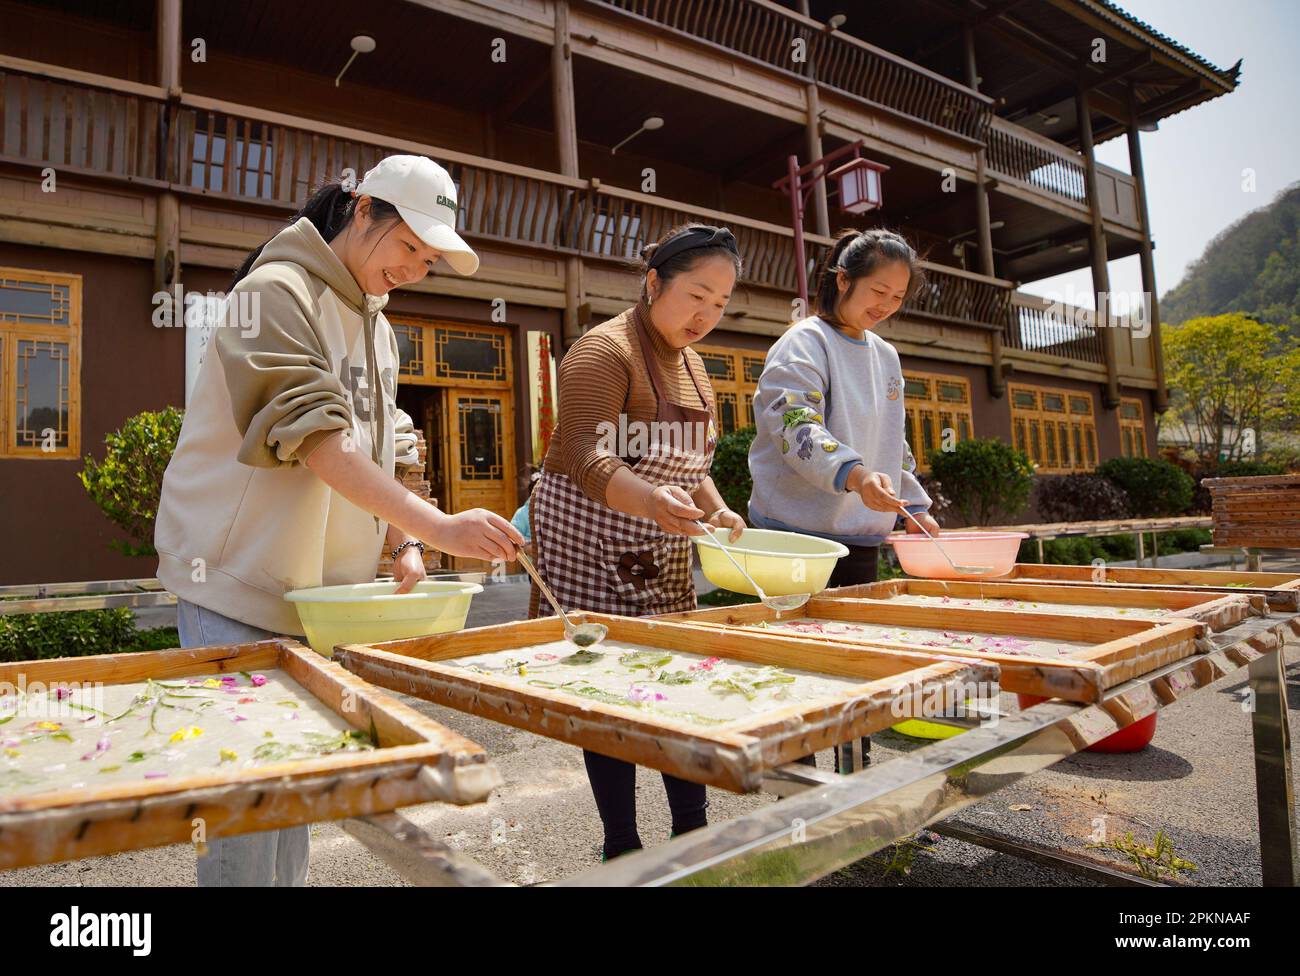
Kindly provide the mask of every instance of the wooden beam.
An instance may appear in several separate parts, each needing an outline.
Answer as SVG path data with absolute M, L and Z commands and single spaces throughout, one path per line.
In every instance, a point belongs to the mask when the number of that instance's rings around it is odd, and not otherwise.
M 1152 361 L 1157 383 L 1153 405 L 1156 413 L 1164 413 L 1168 407 L 1168 395 L 1165 378 L 1164 361 L 1161 338 L 1157 286 L 1153 260 L 1153 247 L 1150 233 L 1149 214 L 1140 139 L 1136 94 L 1130 85 L 1129 90 L 1130 116 L 1127 136 L 1131 172 L 1135 182 L 1138 212 L 1142 233 L 1139 255 L 1142 285 L 1146 300 L 1149 304 L 1150 330 L 1148 340 L 1151 345 Z
M 1097 69 L 1060 46 L 1040 38 L 1029 28 L 1012 18 L 1006 17 L 1000 22 L 993 22 L 989 27 L 1005 40 L 1049 69 L 1071 81 L 1070 95 L 1078 86 L 1081 74 L 1088 73 L 1096 74 Z M 1097 108 L 1113 118 L 1121 121 L 1127 118 L 1127 108 L 1121 101 L 1103 93 L 1093 93 L 1092 99 Z
M 573 70 L 569 28 L 569 0 L 557 0 L 554 6 L 554 36 L 551 55 L 552 98 L 558 158 L 562 175 L 576 179 L 579 174 Z M 562 338 L 565 350 L 580 338 L 581 328 L 578 319 L 578 307 L 583 302 L 582 263 L 580 257 L 570 256 L 565 258 L 565 303 Z
M 1079 83 L 1087 90 L 1092 91 L 1102 85 L 1110 83 L 1123 78 L 1134 71 L 1151 64 L 1154 59 L 1149 48 L 1137 52 L 1131 57 L 1111 66 L 1099 75 L 1081 78 Z
M 1085 164 L 1085 176 L 1090 217 L 1090 252 L 1096 307 L 1099 314 L 1102 309 L 1102 295 L 1106 297 L 1107 315 L 1098 314 L 1097 321 L 1100 328 L 1107 378 L 1103 401 L 1105 408 L 1114 410 L 1120 403 L 1115 334 L 1109 311 L 1109 282 L 1107 246 L 1104 221 L 1099 198 L 1097 169 L 1094 150 L 1088 92 L 1081 89 L 1076 95 L 1076 105 L 1079 122 L 1080 145 Z

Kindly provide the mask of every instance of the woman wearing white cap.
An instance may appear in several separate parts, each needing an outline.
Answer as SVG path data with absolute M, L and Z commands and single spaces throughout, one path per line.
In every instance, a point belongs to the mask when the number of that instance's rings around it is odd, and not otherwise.
M 421 280 L 442 257 L 462 276 L 475 273 L 479 259 L 455 231 L 456 187 L 444 169 L 423 156 L 391 156 L 370 170 L 354 191 L 335 181 L 318 188 L 289 226 L 248 256 L 232 282 L 232 293 L 251 293 L 254 327 L 216 329 L 190 399 L 178 444 L 165 475 L 155 531 L 159 580 L 177 596 L 181 644 L 189 647 L 257 640 L 277 634 L 303 635 L 295 609 L 281 597 L 293 588 L 372 581 L 384 546 L 392 552 L 399 593 L 409 591 L 425 574 L 422 555 L 425 542 L 451 554 L 484 559 L 513 559 L 522 536 L 507 520 L 482 508 L 448 515 L 404 488 L 395 478 L 398 467 L 416 461 L 412 421 L 394 403 L 399 362 L 395 337 L 382 312 L 389 290 Z M 308 870 L 307 826 L 211 840 L 197 867 L 199 885 L 302 885 Z

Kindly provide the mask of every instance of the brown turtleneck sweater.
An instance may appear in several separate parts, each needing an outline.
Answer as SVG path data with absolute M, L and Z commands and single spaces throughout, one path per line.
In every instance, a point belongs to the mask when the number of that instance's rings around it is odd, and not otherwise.
M 606 485 L 616 470 L 627 465 L 619 456 L 599 450 L 600 422 L 607 421 L 617 429 L 620 412 L 627 415 L 627 423 L 651 424 L 656 418 L 658 405 L 631 309 L 583 334 L 562 359 L 558 371 L 558 419 L 544 463 L 545 470 L 565 475 L 591 499 L 606 505 Z M 682 407 L 715 409 L 713 394 L 702 360 L 693 349 L 678 350 L 670 346 L 649 320 L 647 307 L 641 306 L 651 343 L 651 355 L 657 362 L 667 398 Z M 709 401 L 703 405 L 688 370 L 688 365 Z

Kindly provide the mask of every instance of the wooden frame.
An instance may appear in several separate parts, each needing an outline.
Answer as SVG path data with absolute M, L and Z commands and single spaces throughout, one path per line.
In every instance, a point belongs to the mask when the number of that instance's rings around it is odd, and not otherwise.
M 1134 397 L 1122 397 L 1117 413 L 1121 440 L 1121 457 L 1148 457 L 1145 421 L 1145 412 L 1142 399 Z M 1126 410 L 1136 410 L 1136 416 L 1126 416 Z
M 157 678 L 193 676 L 279 668 L 351 725 L 375 735 L 379 748 L 166 780 L 137 781 L 105 787 L 0 798 L 0 870 L 192 841 L 197 821 L 202 821 L 209 838 L 382 812 L 434 800 L 464 805 L 484 801 L 501 779 L 481 747 L 371 687 L 304 646 L 285 638 L 258 642 L 185 649 L 0 664 L 0 682 L 55 685 L 68 682 L 118 684 Z
M 884 728 L 916 713 L 916 704 L 937 695 L 952 703 L 959 685 L 997 682 L 997 668 L 987 662 L 956 658 L 940 661 L 932 655 L 827 645 L 789 638 L 713 632 L 654 620 L 587 614 L 583 618 L 609 626 L 608 639 L 753 663 L 795 667 L 838 676 L 861 677 L 864 683 L 833 695 L 714 726 L 703 726 L 598 702 L 556 690 L 524 686 L 512 681 L 438 663 L 443 660 L 544 643 L 563 638 L 562 621 L 552 617 L 366 646 L 339 645 L 333 659 L 359 677 L 374 684 L 691 780 L 741 793 L 759 790 L 765 770 Z
M 1095 402 L 1092 391 L 1018 383 L 1007 385 L 1007 394 L 1011 415 L 1013 445 L 1027 454 L 1042 474 L 1066 474 L 1091 470 L 1097 463 L 1099 455 Z M 1045 406 L 1045 397 L 1060 397 L 1063 405 L 1062 410 L 1051 410 Z M 1022 394 L 1033 395 L 1035 407 L 1018 406 L 1015 399 Z M 1075 409 L 1074 399 L 1087 399 L 1087 411 Z M 1047 449 L 1050 445 L 1055 457 L 1049 458 Z M 1035 429 L 1042 436 L 1036 444 Z
M 1286 573 L 1195 570 L 1123 567 L 1101 567 L 1048 564 L 1017 564 L 1009 574 L 998 578 L 998 582 L 1031 582 L 1067 585 L 1102 585 L 1113 587 L 1177 590 L 1212 593 L 1263 595 L 1270 606 L 1284 610 L 1300 610 L 1300 578 Z
M 944 440 L 943 431 L 947 428 L 954 430 L 954 443 L 971 438 L 974 432 L 973 407 L 970 381 L 962 375 L 919 371 L 903 370 L 903 392 L 908 434 L 907 441 L 915 460 L 918 471 L 929 472 L 932 454 L 940 450 Z M 940 399 L 938 389 L 940 384 L 952 384 L 960 386 L 964 392 L 964 399 L 959 402 Z M 926 384 L 926 396 L 911 395 L 908 391 L 908 385 L 914 383 Z M 928 449 L 924 438 L 928 430 L 931 435 L 931 444 Z M 964 421 L 965 436 L 960 436 Z
M 1283 548 L 1300 546 L 1300 474 L 1207 479 L 1202 483 L 1212 498 L 1213 541 L 1216 546 L 1268 547 Z
M 81 400 L 81 357 L 83 280 L 80 274 L 56 272 L 14 267 L 0 267 L 0 279 L 12 279 L 34 283 L 66 286 L 68 290 L 68 326 L 25 324 L 0 320 L 0 459 L 70 460 L 80 458 Z M 26 447 L 17 445 L 18 344 L 25 341 L 66 344 L 68 350 L 67 427 L 67 445 L 48 452 L 40 447 Z
M 656 618 L 685 625 L 734 631 L 744 628 L 757 639 L 767 639 L 770 635 L 750 629 L 763 622 L 818 618 L 845 622 L 1004 634 L 1043 640 L 1059 639 L 1090 644 L 1089 648 L 1056 658 L 972 651 L 968 656 L 953 648 L 933 648 L 922 644 L 838 634 L 822 635 L 797 634 L 798 638 L 822 643 L 922 654 L 937 660 L 972 657 L 998 665 L 1005 690 L 1073 701 L 1098 701 L 1107 688 L 1199 652 L 1206 625 L 1186 619 L 1160 624 L 1114 618 L 1029 613 L 987 609 L 937 608 L 815 597 L 798 610 L 779 614 L 758 603 L 666 615 Z
M 1263 615 L 1267 602 L 1262 595 L 1251 593 L 1219 596 L 1187 591 L 1096 586 L 1085 587 L 1023 582 L 942 581 L 927 579 L 900 578 L 891 580 L 824 590 L 818 596 L 824 598 L 886 600 L 899 595 L 946 596 L 955 601 L 977 599 L 1008 599 L 1076 607 L 1078 615 L 1120 617 L 1125 608 L 1169 610 L 1169 619 L 1187 619 L 1202 623 L 1214 631 L 1222 631 L 1241 622 L 1252 613 Z M 978 612 L 1007 613 L 1005 609 L 994 607 L 974 607 Z

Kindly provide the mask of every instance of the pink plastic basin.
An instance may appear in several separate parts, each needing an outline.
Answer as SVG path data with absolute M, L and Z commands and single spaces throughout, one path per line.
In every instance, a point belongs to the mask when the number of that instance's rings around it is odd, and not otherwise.
M 911 577 L 952 579 L 1005 576 L 1013 570 L 1021 541 L 1028 538 L 1027 534 L 1016 532 L 996 532 L 960 531 L 942 533 L 936 537 L 943 550 L 923 534 L 897 534 L 887 537 L 885 541 L 894 547 L 901 567 Z M 982 573 L 957 573 L 944 557 L 944 551 L 956 565 L 989 567 L 989 571 Z

